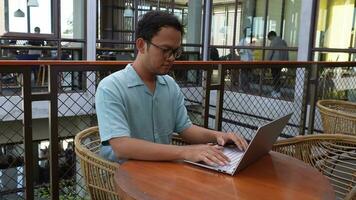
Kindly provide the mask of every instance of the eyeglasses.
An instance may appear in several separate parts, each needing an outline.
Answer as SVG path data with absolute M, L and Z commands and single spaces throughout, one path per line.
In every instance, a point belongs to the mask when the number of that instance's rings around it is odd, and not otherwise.
M 161 50 L 165 58 L 170 58 L 173 54 L 174 58 L 179 58 L 182 54 L 182 48 L 180 47 L 175 49 L 169 48 L 165 48 L 155 44 L 150 41 L 146 40 L 147 43 L 152 45 Z

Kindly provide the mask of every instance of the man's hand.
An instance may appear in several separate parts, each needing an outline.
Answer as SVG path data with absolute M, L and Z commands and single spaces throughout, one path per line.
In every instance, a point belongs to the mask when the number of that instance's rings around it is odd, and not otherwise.
M 183 158 L 190 161 L 194 162 L 198 162 L 202 161 L 209 165 L 214 166 L 220 165 L 221 166 L 228 164 L 230 161 L 228 157 L 224 155 L 222 151 L 224 147 L 217 145 L 210 144 L 206 144 L 204 145 L 192 145 L 182 146 L 183 150 Z
M 216 140 L 219 145 L 224 146 L 227 142 L 231 141 L 234 142 L 239 149 L 242 150 L 242 151 L 247 149 L 248 145 L 245 139 L 241 136 L 239 134 L 230 132 L 226 133 L 221 132 L 217 132 L 216 135 Z

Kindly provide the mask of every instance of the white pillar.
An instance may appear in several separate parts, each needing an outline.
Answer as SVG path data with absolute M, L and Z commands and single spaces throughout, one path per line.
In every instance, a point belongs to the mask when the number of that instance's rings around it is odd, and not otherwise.
M 96 9 L 97 7 L 96 0 L 88 0 L 87 3 L 87 54 L 86 56 L 88 61 L 95 61 L 96 59 L 96 17 L 97 19 L 96 13 L 97 15 Z M 87 74 L 87 94 L 89 94 L 85 96 L 91 100 L 91 104 L 93 105 L 95 104 L 94 100 L 95 100 L 92 96 L 93 93 L 94 95 L 96 90 L 95 87 L 95 81 L 96 77 L 95 73 L 89 72 Z
M 85 15 L 84 17 L 85 10 L 84 5 L 84 1 L 82 0 L 77 0 L 73 1 L 73 38 L 78 39 L 76 38 L 83 39 L 84 37 L 84 21 Z M 74 60 L 80 60 L 80 57 L 84 55 L 79 53 L 81 53 L 81 51 L 73 51 L 73 55 L 72 55 Z M 75 43 L 71 46 L 75 47 L 84 48 L 85 45 L 81 43 Z M 75 75 L 78 73 L 74 73 Z
M 302 0 L 301 4 L 300 17 L 300 25 L 299 29 L 298 50 L 298 55 L 297 60 L 300 61 L 308 61 L 309 57 L 309 54 L 311 46 L 310 41 L 311 43 L 311 38 L 309 37 L 313 34 L 310 34 L 312 30 L 312 23 L 313 1 L 309 0 Z M 294 96 L 294 102 L 296 110 L 297 113 L 295 113 L 297 116 L 300 115 L 302 108 L 303 97 L 304 85 L 305 69 L 303 68 L 297 68 L 296 73 L 296 80 Z
M 300 61 L 308 61 L 309 54 L 310 50 L 310 34 L 309 34 L 312 30 L 312 17 L 313 1 L 309 0 L 302 0 L 300 14 L 300 25 L 299 29 L 298 50 L 298 55 L 297 60 Z
M 204 28 L 203 32 L 204 36 L 203 47 L 203 60 L 206 61 L 210 58 L 208 58 L 209 54 L 209 51 L 211 32 L 212 5 L 212 1 L 210 0 L 205 0 L 204 7 L 204 14 L 205 12 L 204 20 Z M 207 83 L 207 75 L 208 75 L 207 71 L 203 71 L 202 76 L 203 97 L 202 101 L 203 103 L 203 111 L 206 106 L 209 110 L 209 101 L 207 106 L 205 103 L 206 98 L 210 98 L 208 99 L 212 98 L 209 96 L 207 97 L 206 95 Z M 202 119 L 204 122 L 204 110 L 202 113 Z
M 88 0 L 87 3 L 87 47 L 86 51 L 87 53 L 86 58 L 87 56 L 87 60 L 92 61 L 96 60 L 96 5 L 96 0 Z
M 73 1 L 73 37 L 76 38 L 84 38 L 84 16 L 84 4 L 83 0 L 77 0 Z
M 186 35 L 187 35 L 187 43 L 190 44 L 200 44 L 201 42 L 201 26 L 202 10 L 202 6 L 201 1 L 193 0 L 189 0 L 188 3 L 188 27 Z M 195 70 L 189 70 L 187 76 L 188 81 L 192 81 L 193 82 L 196 80 L 197 76 L 197 71 Z M 198 51 L 199 53 L 199 47 L 188 47 L 187 50 L 190 51 Z
M 209 50 L 211 33 L 211 23 L 212 7 L 212 1 L 210 0 L 206 0 L 205 3 L 206 4 L 204 10 L 205 14 L 204 25 L 204 32 L 203 51 L 203 60 L 206 61 L 210 58 L 208 58 L 209 54 Z
M 1 36 L 4 32 L 5 34 L 5 16 L 6 15 L 2 14 L 0 16 L 0 34 Z M 0 0 L 0 10 L 4 11 L 5 7 L 4 9 L 4 0 Z
M 190 44 L 200 44 L 201 42 L 201 29 L 202 9 L 202 5 L 200 1 L 194 0 L 189 0 L 188 3 L 188 27 L 186 35 L 187 37 L 187 43 Z M 199 50 L 199 47 L 192 47 L 188 50 Z

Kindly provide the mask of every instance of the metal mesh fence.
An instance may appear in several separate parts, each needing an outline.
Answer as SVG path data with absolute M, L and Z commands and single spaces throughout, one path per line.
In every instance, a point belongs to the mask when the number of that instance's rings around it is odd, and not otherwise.
M 22 74 L 16 73 L 1 73 L 1 85 L 0 90 L 3 97 L 0 101 L 0 124 L 0 199 L 7 200 L 20 199 L 24 199 L 24 178 L 25 180 L 24 171 L 24 147 L 23 143 L 24 139 L 23 132 L 23 125 L 22 121 L 23 115 L 23 110 L 22 106 L 23 100 L 23 96 L 21 91 L 22 83 Z
M 225 72 L 225 76 L 222 124 L 222 130 L 241 133 L 246 139 L 252 139 L 257 128 L 266 123 L 279 117 L 292 112 L 294 113 L 288 125 L 284 130 L 281 136 L 286 137 L 294 136 L 299 134 L 299 128 L 301 116 L 302 102 L 305 92 L 304 86 L 308 71 L 303 68 L 269 68 L 264 67 L 263 69 L 259 68 L 247 69 L 249 68 L 228 68 Z M 278 70 L 279 75 L 275 76 L 273 70 Z
M 304 131 L 303 122 L 304 115 L 311 109 L 307 94 L 311 74 L 310 68 L 303 66 L 296 68 L 280 68 L 276 66 L 256 68 L 245 68 L 249 66 L 235 65 L 237 66 L 221 67 L 222 71 L 214 70 L 211 79 L 211 85 L 220 84 L 219 80 L 223 80 L 222 121 L 222 131 L 228 131 L 239 132 L 247 138 L 251 139 L 256 129 L 260 126 L 282 115 L 293 112 L 293 116 L 284 130 L 282 137 L 289 137 L 297 135 Z M 75 156 L 73 144 L 73 137 L 80 131 L 88 127 L 97 125 L 95 106 L 95 91 L 98 84 L 103 78 L 110 74 L 111 70 L 101 69 L 94 71 L 86 71 L 83 65 L 80 71 L 60 71 L 58 75 L 58 91 L 57 98 L 58 108 L 59 164 L 59 190 L 60 198 L 67 199 L 73 198 L 77 199 L 86 198 L 88 194 L 84 186 L 79 164 Z M 23 120 L 24 114 L 22 104 L 24 100 L 22 92 L 23 82 L 21 73 L 1 73 L 0 102 L 0 199 L 25 199 L 24 151 Z M 210 101 L 209 110 L 210 118 L 208 124 L 209 128 L 215 128 L 216 111 L 220 108 L 218 104 L 219 98 L 216 86 L 212 89 L 204 86 L 207 76 L 207 68 L 188 68 L 177 68 L 170 74 L 176 81 L 183 92 L 188 113 L 193 123 L 200 125 L 205 124 L 203 119 L 205 94 L 209 94 Z M 49 147 L 48 120 L 49 119 L 47 101 L 38 101 L 33 103 L 33 141 L 35 166 L 34 171 L 35 177 L 35 199 L 43 199 L 50 198 L 49 190 L 50 168 L 48 151 Z M 336 67 L 320 69 L 317 99 L 339 99 L 351 101 L 356 101 L 355 80 L 356 71 L 354 67 Z M 32 92 L 48 92 L 48 80 L 46 75 L 41 83 L 32 85 Z M 322 124 L 320 120 L 320 114 L 315 112 L 314 130 L 322 130 Z M 281 74 L 275 76 L 271 69 L 277 67 Z M 224 79 L 219 78 L 220 74 L 224 74 Z M 207 89 L 212 91 L 206 93 Z M 278 76 L 278 81 L 274 80 Z
M 58 76 L 60 84 L 58 95 L 58 114 L 59 118 L 58 125 L 59 130 L 58 131 L 59 136 L 66 138 L 63 142 L 67 144 L 67 149 L 60 149 L 59 167 L 60 171 L 59 175 L 60 179 L 60 189 L 59 193 L 63 198 L 67 198 L 75 197 L 79 199 L 87 197 L 86 189 L 83 184 L 84 182 L 83 177 L 80 172 L 80 167 L 79 160 L 75 158 L 73 139 L 78 132 L 86 128 L 96 125 L 95 104 L 94 97 L 95 99 L 95 72 L 91 71 L 72 71 L 68 72 L 60 72 Z
M 352 102 L 356 102 L 356 67 L 339 67 L 327 67 L 319 69 L 318 79 L 317 100 L 328 99 L 348 101 Z M 316 108 L 314 125 L 314 129 L 318 131 L 324 131 L 321 116 L 318 108 Z
M 193 123 L 199 125 L 203 125 L 203 117 L 202 119 L 203 106 L 202 101 L 203 103 L 203 93 L 202 78 L 203 70 L 175 70 L 171 75 L 176 81 L 181 88 L 181 90 L 185 98 L 185 104 L 190 118 Z

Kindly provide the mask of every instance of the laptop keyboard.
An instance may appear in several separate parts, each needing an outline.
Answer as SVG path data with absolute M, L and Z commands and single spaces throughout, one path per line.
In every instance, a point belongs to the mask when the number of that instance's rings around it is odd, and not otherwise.
M 231 148 L 225 147 L 223 151 L 224 154 L 230 159 L 230 163 L 226 165 L 222 166 L 219 166 L 215 167 L 216 169 L 228 172 L 228 173 L 232 173 L 237 166 L 237 165 L 241 159 L 244 153 L 245 152 L 241 151 L 236 148 Z

